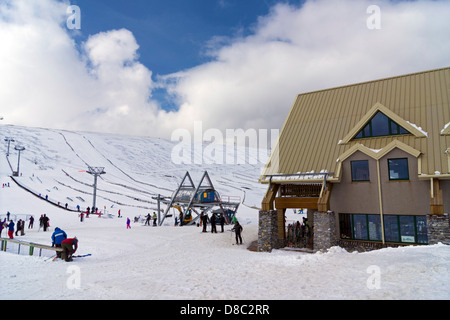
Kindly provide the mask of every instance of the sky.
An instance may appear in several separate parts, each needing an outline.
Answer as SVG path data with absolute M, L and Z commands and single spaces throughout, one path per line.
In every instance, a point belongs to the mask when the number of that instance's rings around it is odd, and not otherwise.
M 324 0 L 287 1 L 265 0 L 182 0 L 153 1 L 83 0 L 74 1 L 40 0 L 0 0 L 0 117 L 4 117 L 0 124 L 6 124 L 170 138 L 176 130 L 182 128 L 194 132 L 194 123 L 202 123 L 202 129 L 280 129 L 297 94 L 365 81 L 450 66 L 450 1 Z M 67 9 L 77 5 L 79 12 Z

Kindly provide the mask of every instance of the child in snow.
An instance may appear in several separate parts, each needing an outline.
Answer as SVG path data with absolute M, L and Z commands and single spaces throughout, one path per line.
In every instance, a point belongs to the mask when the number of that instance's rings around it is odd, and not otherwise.
M 127 229 L 131 228 L 130 224 L 130 220 L 128 216 L 127 218 Z

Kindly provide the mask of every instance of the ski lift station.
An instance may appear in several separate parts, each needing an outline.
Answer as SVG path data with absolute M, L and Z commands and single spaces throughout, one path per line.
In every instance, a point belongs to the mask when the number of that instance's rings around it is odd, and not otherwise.
M 189 172 L 187 172 L 179 185 L 170 198 L 160 198 L 161 202 L 167 205 L 164 215 L 160 221 L 161 226 L 164 220 L 170 213 L 170 209 L 174 209 L 178 210 L 183 225 L 193 225 L 200 217 L 200 213 L 207 214 L 210 212 L 217 214 L 223 214 L 228 225 L 236 213 L 240 203 L 240 197 L 232 197 L 230 196 L 222 197 L 214 187 L 207 171 L 205 171 L 197 187 L 194 184 Z M 194 213 L 197 217 L 192 217 Z

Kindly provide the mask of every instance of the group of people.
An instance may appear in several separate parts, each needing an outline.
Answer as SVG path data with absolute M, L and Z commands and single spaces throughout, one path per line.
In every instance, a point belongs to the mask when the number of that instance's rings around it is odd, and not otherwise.
M 217 233 L 216 225 L 219 223 L 221 227 L 221 232 L 225 232 L 224 231 L 225 218 L 223 214 L 220 214 L 218 217 L 214 212 L 211 216 L 211 218 L 209 218 L 207 214 L 202 213 L 200 214 L 200 218 L 201 224 L 203 228 L 202 232 L 206 232 L 208 221 L 211 225 L 211 233 Z
M 21 237 L 25 235 L 25 220 L 19 219 L 16 226 L 15 220 L 10 219 L 10 212 L 8 212 L 6 218 L 2 221 L 0 221 L 0 238 L 3 229 L 8 229 L 8 238 L 12 239 L 20 233 Z M 39 218 L 40 225 L 39 229 L 42 227 L 45 232 L 49 226 L 49 218 L 44 214 Z M 33 229 L 34 225 L 34 217 L 30 215 L 28 229 Z
M 155 212 L 153 212 L 153 215 L 150 215 L 150 213 L 147 214 L 145 224 L 143 225 L 147 225 L 150 226 L 151 220 L 153 220 L 153 226 L 157 226 L 157 216 Z
M 210 219 L 207 214 L 201 213 L 200 218 L 201 223 L 202 227 L 203 227 L 202 232 L 207 232 L 207 225 L 209 221 L 211 225 L 211 233 L 217 233 L 216 224 L 219 223 L 221 227 L 221 232 L 225 232 L 224 231 L 225 218 L 223 214 L 216 215 L 215 213 L 212 214 Z M 236 244 L 242 244 L 242 236 L 241 234 L 243 230 L 243 228 L 239 223 L 236 217 L 234 215 L 231 221 L 234 225 L 232 229 L 230 230 L 231 232 L 235 232 Z

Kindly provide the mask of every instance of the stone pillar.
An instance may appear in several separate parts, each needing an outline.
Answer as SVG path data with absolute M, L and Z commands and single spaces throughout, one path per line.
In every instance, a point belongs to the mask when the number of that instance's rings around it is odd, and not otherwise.
M 427 215 L 427 229 L 428 242 L 431 246 L 440 242 L 447 245 L 450 245 L 450 223 L 448 213 L 443 215 Z
M 259 214 L 258 242 L 258 252 L 270 252 L 274 249 L 280 248 L 284 246 L 284 239 L 280 240 L 278 236 L 278 214 L 276 210 L 272 210 L 268 211 L 260 211 Z
M 335 213 L 331 211 L 325 212 L 314 212 L 314 223 L 313 234 L 314 232 L 313 241 L 313 252 L 322 251 L 337 245 L 337 234 L 336 217 Z

